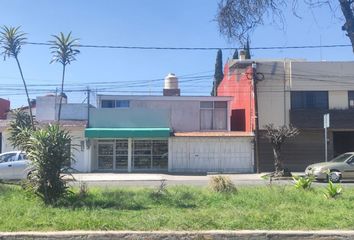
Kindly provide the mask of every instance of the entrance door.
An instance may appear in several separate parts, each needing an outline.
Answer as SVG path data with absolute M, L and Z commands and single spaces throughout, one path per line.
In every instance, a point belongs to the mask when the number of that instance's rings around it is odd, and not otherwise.
M 98 142 L 98 170 L 113 170 L 114 168 L 114 141 L 104 140 Z

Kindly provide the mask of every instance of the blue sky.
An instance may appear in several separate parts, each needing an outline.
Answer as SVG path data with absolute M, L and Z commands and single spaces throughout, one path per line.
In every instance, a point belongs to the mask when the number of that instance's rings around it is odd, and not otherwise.
M 39 0 L 35 1 L 15 0 L 0 0 L 2 11 L 0 18 L 0 25 L 22 26 L 22 30 L 27 33 L 29 42 L 47 42 L 52 34 L 72 32 L 75 37 L 80 38 L 80 44 L 174 47 L 239 47 L 234 43 L 230 43 L 219 34 L 217 24 L 214 20 L 217 9 L 217 0 L 211 0 L 94 0 L 67 0 L 55 1 Z M 114 90 L 116 94 L 160 94 L 163 86 L 162 78 L 171 71 L 181 78 L 180 88 L 183 95 L 209 95 L 211 88 L 216 55 L 216 51 L 187 51 L 96 49 L 83 48 L 76 61 L 68 67 L 66 81 L 68 90 L 80 90 L 86 87 Z M 302 18 L 293 17 L 290 10 L 285 11 L 286 21 L 284 30 L 268 21 L 251 35 L 251 47 L 345 44 L 350 44 L 341 28 L 340 12 L 335 16 L 326 8 L 311 11 L 305 6 L 300 6 L 298 11 Z M 59 84 L 61 76 L 61 64 L 49 64 L 51 56 L 47 46 L 26 45 L 19 56 L 28 85 Z M 258 59 L 300 58 L 310 60 L 331 60 L 352 61 L 354 56 L 349 46 L 345 48 L 289 50 L 252 50 L 252 57 Z M 17 68 L 13 58 L 6 61 L 0 61 L 0 97 L 10 99 L 13 108 L 26 104 L 21 82 Z M 55 86 L 29 86 L 31 98 L 42 95 L 51 90 L 55 90 Z M 81 102 L 86 98 L 82 92 L 68 93 L 69 102 Z M 224 62 L 233 54 L 232 50 L 223 51 Z M 91 82 L 117 82 L 99 86 Z M 8 90 L 9 84 L 18 90 Z

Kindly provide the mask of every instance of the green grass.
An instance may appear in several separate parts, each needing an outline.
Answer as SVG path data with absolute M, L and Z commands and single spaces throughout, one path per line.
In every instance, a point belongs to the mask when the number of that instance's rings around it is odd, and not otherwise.
M 239 188 L 237 192 L 230 194 L 213 193 L 209 189 L 183 186 L 175 187 L 168 187 L 167 193 L 161 195 L 153 193 L 154 189 L 140 188 L 89 189 L 89 194 L 82 199 L 75 193 L 54 207 L 45 205 L 37 198 L 23 191 L 19 186 L 0 185 L 0 231 L 8 231 L 83 230 L 199 230 L 222 229 L 228 230 L 247 229 L 290 229 L 294 230 L 305 229 L 354 229 L 354 188 L 345 188 L 341 197 L 335 200 L 327 200 L 323 195 L 323 188 L 316 188 L 310 191 L 298 190 L 291 186 L 253 187 Z

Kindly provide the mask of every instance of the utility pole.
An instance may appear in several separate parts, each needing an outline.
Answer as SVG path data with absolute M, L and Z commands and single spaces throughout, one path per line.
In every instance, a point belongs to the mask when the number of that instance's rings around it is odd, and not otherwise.
M 252 64 L 252 77 L 254 93 L 254 108 L 255 114 L 254 112 L 255 120 L 255 134 L 254 149 L 254 153 L 256 165 L 256 172 L 259 173 L 259 129 L 258 109 L 258 103 L 257 84 L 257 76 L 256 71 L 257 65 L 254 61 Z

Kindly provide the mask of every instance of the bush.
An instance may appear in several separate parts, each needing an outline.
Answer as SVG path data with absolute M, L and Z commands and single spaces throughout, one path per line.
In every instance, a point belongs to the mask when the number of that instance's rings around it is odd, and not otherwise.
M 328 184 L 328 185 L 325 189 L 324 196 L 328 199 L 333 199 L 339 196 L 342 192 L 342 187 L 338 184 L 336 184 L 332 183 L 329 179 Z
M 216 192 L 227 193 L 234 192 L 237 190 L 235 186 L 232 182 L 230 178 L 227 176 L 222 176 L 218 175 L 220 176 L 212 176 L 210 180 L 209 185 L 212 190 Z
M 312 182 L 315 180 L 314 176 L 307 176 L 303 177 L 297 176 L 293 176 L 294 183 L 294 187 L 297 189 L 310 189 L 311 187 Z
M 60 129 L 59 125 L 48 125 L 46 128 L 37 130 L 33 132 L 27 143 L 26 150 L 28 156 L 32 163 L 32 167 L 33 169 L 29 178 L 29 187 L 47 204 L 52 204 L 65 195 L 68 191 L 66 182 L 63 178 L 61 170 L 67 162 L 72 160 L 70 148 L 71 138 L 67 131 Z

